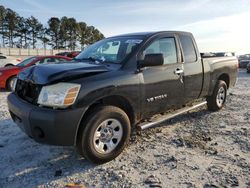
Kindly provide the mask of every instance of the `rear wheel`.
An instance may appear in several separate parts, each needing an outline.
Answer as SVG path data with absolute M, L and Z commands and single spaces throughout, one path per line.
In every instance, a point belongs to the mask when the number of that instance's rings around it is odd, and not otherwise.
M 213 92 L 212 96 L 207 97 L 207 103 L 208 109 L 212 111 L 216 111 L 220 110 L 223 106 L 226 100 L 227 90 L 227 86 L 225 82 L 221 80 L 219 80 L 216 85 Z
M 111 106 L 102 106 L 94 109 L 89 115 L 87 119 L 83 123 L 82 127 L 80 131 L 80 135 L 78 139 L 77 148 L 80 154 L 87 159 L 92 162 L 97 164 L 101 164 L 112 160 L 118 156 L 123 150 L 128 142 L 130 135 L 131 130 L 130 123 L 129 119 L 127 115 L 124 111 L 117 107 Z

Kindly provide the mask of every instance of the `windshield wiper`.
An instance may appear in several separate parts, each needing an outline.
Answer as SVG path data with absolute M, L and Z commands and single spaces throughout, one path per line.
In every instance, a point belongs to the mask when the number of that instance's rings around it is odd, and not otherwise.
M 79 61 L 84 60 L 88 60 L 94 62 L 98 61 L 96 59 L 92 57 L 87 57 L 89 58 L 74 58 L 74 60 Z
M 87 57 L 89 58 L 74 58 L 74 60 L 79 61 L 89 61 L 93 62 L 97 64 L 102 63 L 107 63 L 118 64 L 112 61 L 99 59 L 96 59 L 92 57 Z

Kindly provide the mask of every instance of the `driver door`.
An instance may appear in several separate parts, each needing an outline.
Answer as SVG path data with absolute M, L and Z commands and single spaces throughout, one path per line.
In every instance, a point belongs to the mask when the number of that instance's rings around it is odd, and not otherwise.
M 168 35 L 168 36 L 157 38 L 152 41 L 146 46 L 142 52 L 142 58 L 147 54 L 163 54 L 164 60 L 164 64 L 159 66 L 155 66 L 147 67 L 142 68 L 142 75 L 144 83 L 142 87 L 143 97 L 143 102 L 142 107 L 143 111 L 143 115 L 147 117 L 156 114 L 166 111 L 173 108 L 179 107 L 183 104 L 184 90 L 184 86 L 181 73 L 179 73 L 179 70 L 183 70 L 180 62 L 180 58 L 178 54 L 178 48 L 179 48 L 174 35 Z

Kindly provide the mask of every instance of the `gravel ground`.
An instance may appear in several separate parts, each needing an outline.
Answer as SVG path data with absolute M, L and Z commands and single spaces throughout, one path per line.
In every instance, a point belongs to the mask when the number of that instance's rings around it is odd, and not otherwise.
M 42 145 L 35 142 L 22 133 L 12 121 L 7 110 L 6 98 L 9 93 L 0 91 L 0 187 L 64 187 L 71 183 L 88 187 L 201 187 L 205 188 L 222 187 L 250 187 L 250 79 L 250 74 L 246 74 L 245 71 L 240 71 L 237 86 L 230 91 L 226 105 L 221 111 L 212 113 L 203 108 L 178 117 L 164 123 L 165 126 L 147 130 L 138 135 L 132 137 L 130 144 L 120 156 L 114 160 L 106 164 L 98 166 L 92 164 L 79 156 L 76 152 L 73 147 L 61 147 Z

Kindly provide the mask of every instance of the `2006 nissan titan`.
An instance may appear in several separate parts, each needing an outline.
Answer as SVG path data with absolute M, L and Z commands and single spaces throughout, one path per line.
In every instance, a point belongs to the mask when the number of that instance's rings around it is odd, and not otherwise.
M 70 63 L 39 65 L 27 68 L 19 74 L 14 84 L 13 92 L 8 97 L 8 107 L 13 120 L 26 134 L 38 142 L 55 145 L 75 146 L 81 155 L 93 162 L 99 164 L 107 162 L 118 156 L 123 150 L 128 142 L 132 129 L 138 128 L 142 130 L 156 125 L 168 119 L 203 105 L 207 105 L 209 110 L 216 111 L 222 108 L 226 100 L 228 88 L 235 85 L 237 78 L 237 57 L 220 57 L 202 58 L 199 52 L 192 33 L 176 31 L 163 31 L 161 32 L 151 32 L 127 34 L 104 39 L 89 46 L 83 51 Z M 145 121 L 154 115 L 166 112 L 170 111 L 157 120 L 149 122 Z

